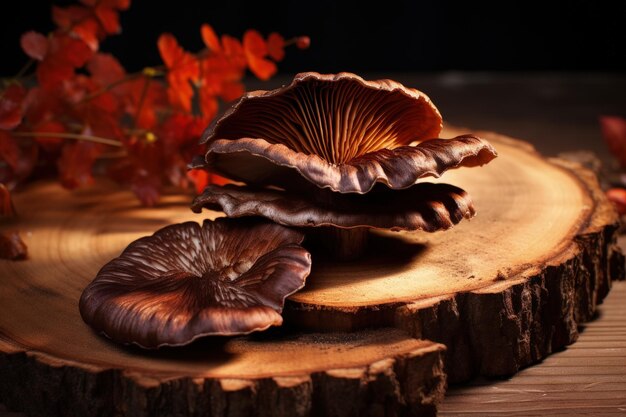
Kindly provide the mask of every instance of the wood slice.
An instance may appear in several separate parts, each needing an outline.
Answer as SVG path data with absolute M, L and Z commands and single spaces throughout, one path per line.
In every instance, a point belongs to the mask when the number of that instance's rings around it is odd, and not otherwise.
M 238 338 L 205 338 L 187 347 L 149 351 L 117 345 L 94 333 L 79 317 L 78 300 L 83 289 L 106 261 L 115 256 L 131 241 L 170 223 L 199 218 L 188 209 L 190 196 L 168 196 L 159 209 L 142 209 L 132 195 L 105 183 L 88 190 L 70 193 L 51 183 L 43 183 L 15 196 L 15 203 L 20 216 L 18 222 L 3 226 L 3 230 L 19 229 L 29 249 L 30 260 L 20 262 L 0 261 L 0 403 L 35 416 L 87 415 L 168 416 L 295 416 L 328 415 L 344 416 L 413 414 L 433 415 L 444 394 L 446 382 L 443 366 L 444 345 L 411 338 L 402 330 L 387 328 L 350 333 L 306 334 L 287 329 L 280 329 Z
M 527 144 L 492 134 L 482 134 L 492 140 L 501 156 L 486 167 L 452 171 L 443 180 L 466 189 L 474 198 L 479 215 L 449 231 L 434 234 L 377 233 L 367 256 L 358 262 L 332 262 L 317 257 L 305 291 L 293 295 L 286 309 L 287 323 L 298 331 L 284 330 L 221 342 L 214 338 L 204 339 L 185 349 L 167 349 L 149 353 L 116 345 L 93 333 L 80 319 L 77 306 L 80 293 L 102 265 L 117 255 L 131 241 L 170 223 L 216 215 L 197 216 L 189 211 L 190 196 L 167 196 L 157 209 L 142 209 L 131 194 L 104 182 L 91 189 L 70 193 L 51 183 L 36 185 L 15 197 L 19 222 L 3 225 L 2 230 L 19 229 L 31 255 L 26 262 L 0 262 L 0 401 L 35 415 L 358 415 L 368 409 L 372 415 L 432 413 L 446 383 L 441 367 L 442 345 L 417 339 L 428 339 L 447 344 L 447 371 L 454 382 L 478 374 L 506 375 L 577 339 L 577 324 L 591 318 L 597 305 L 608 292 L 611 278 L 623 278 L 623 258 L 615 245 L 617 218 L 590 173 L 565 162 L 543 159 Z M 400 330 L 383 329 L 391 325 L 410 332 L 411 338 Z M 449 130 L 446 137 L 462 132 Z M 377 330 L 359 330 L 368 327 L 382 327 Z
M 460 186 L 471 194 L 478 212 L 475 218 L 443 233 L 376 233 L 369 252 L 360 262 L 343 263 L 316 258 L 305 289 L 291 297 L 286 312 L 289 322 L 311 329 L 341 331 L 391 325 L 408 330 L 413 336 L 441 342 L 447 346 L 447 371 L 452 382 L 462 381 L 478 374 L 493 376 L 509 375 L 576 340 L 578 334 L 577 325 L 592 318 L 597 304 L 606 296 L 612 279 L 624 279 L 624 258 L 616 244 L 618 217 L 601 190 L 594 175 L 578 165 L 560 160 L 543 158 L 527 143 L 488 132 L 478 132 L 496 147 L 500 156 L 485 167 L 447 172 L 440 181 Z M 468 132 L 447 128 L 442 137 L 451 137 Z

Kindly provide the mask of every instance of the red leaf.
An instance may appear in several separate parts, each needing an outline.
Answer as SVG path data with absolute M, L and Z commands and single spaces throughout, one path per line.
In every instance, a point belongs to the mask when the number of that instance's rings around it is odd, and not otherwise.
M 9 189 L 4 184 L 0 183 L 0 217 L 15 217 L 16 213 L 11 196 Z
M 200 89 L 198 98 L 200 110 L 203 118 L 210 120 L 214 118 L 217 113 L 218 109 L 218 104 L 216 96 L 212 94 L 211 90 L 204 89 Z
M 604 139 L 607 144 L 610 151 L 619 162 L 622 168 L 626 169 L 626 119 L 615 116 L 601 116 L 600 119 L 601 128 Z
M 21 123 L 24 111 L 24 102 L 26 94 L 26 90 L 20 85 L 12 84 L 2 92 L 0 92 L 0 129 L 9 130 L 15 128 Z
M 84 42 L 92 51 L 97 51 L 99 48 L 99 40 L 105 36 L 99 35 L 101 31 L 100 27 L 98 23 L 95 19 L 88 19 L 75 24 L 72 28 L 71 32 L 78 38 Z
M 254 30 L 249 30 L 244 33 L 243 46 L 248 65 L 251 71 L 261 80 L 267 80 L 276 73 L 277 69 L 276 65 L 271 61 L 264 58 L 268 53 L 268 48 L 266 43 L 260 34 Z
M 53 20 L 58 27 L 63 31 L 68 32 L 85 42 L 95 52 L 99 46 L 99 41 L 103 40 L 107 35 L 120 33 L 121 29 L 118 12 L 121 10 L 127 9 L 130 3 L 129 1 L 108 1 L 84 0 L 82 5 L 72 5 L 65 8 L 53 6 Z
M 211 52 L 216 53 L 221 52 L 221 48 L 219 40 L 217 36 L 212 27 L 208 24 L 203 24 L 201 27 L 201 36 L 205 45 Z
M 199 64 L 195 57 L 182 48 L 172 34 L 162 34 L 158 40 L 158 48 L 162 58 L 168 69 L 167 77 L 168 85 L 168 96 L 172 105 L 186 111 L 191 111 L 192 106 L 193 90 L 191 82 L 196 81 L 199 75 Z
M 121 27 L 119 21 L 119 14 L 115 9 L 101 5 L 98 5 L 95 9 L 95 13 L 106 34 L 117 34 L 121 32 Z
M 274 32 L 269 35 L 267 44 L 268 48 L 268 53 L 270 57 L 276 61 L 280 61 L 284 58 L 285 54 L 284 50 L 285 44 L 284 38 L 279 34 Z
M 91 13 L 89 8 L 77 5 L 72 5 L 67 7 L 52 6 L 52 20 L 60 29 L 68 31 L 72 29 L 72 26 L 78 22 L 85 21 L 91 17 Z
M 52 7 L 52 17 L 55 24 L 62 30 L 70 33 L 87 44 L 95 52 L 99 46 L 99 40 L 104 37 L 104 33 L 95 17 L 91 8 L 76 5 L 72 5 L 64 8 L 56 6 Z
M 225 178 L 213 173 L 207 171 L 203 169 L 195 169 L 187 171 L 187 176 L 194 184 L 196 193 L 201 194 L 206 186 L 210 184 L 222 185 L 230 183 L 231 181 Z
M 54 90 L 64 81 L 72 77 L 74 71 L 72 67 L 65 65 L 49 61 L 47 62 L 43 61 L 37 68 L 36 75 L 37 73 L 37 78 L 42 88 L 49 91 Z
M 47 136 L 46 133 L 66 133 L 66 128 L 60 121 L 51 120 L 40 122 L 33 130 L 34 132 L 39 134 L 35 137 L 35 141 L 45 150 L 49 152 L 55 152 L 64 141 L 62 138 Z
M 136 121 L 137 127 L 148 129 L 152 129 L 157 122 L 157 118 L 156 111 L 160 108 L 167 106 L 167 94 L 165 88 L 161 82 L 150 82 L 146 88 L 146 78 L 141 78 L 125 84 L 122 88 L 123 95 L 122 96 L 125 103 L 125 109 L 128 115 Z
M 265 81 L 271 78 L 277 71 L 276 65 L 272 62 L 266 59 L 259 58 L 255 56 L 251 55 L 247 55 L 248 59 L 248 64 L 251 71 L 261 80 Z
M 76 143 L 69 143 L 64 146 L 61 156 L 57 163 L 61 184 L 68 189 L 72 189 L 93 183 L 92 171 L 93 165 L 97 157 L 100 153 L 100 147 L 94 143 L 86 142 L 78 142 Z
M 82 41 L 63 34 L 55 34 L 49 39 L 47 54 L 37 67 L 37 74 L 40 85 L 48 91 L 57 89 L 63 81 L 70 79 L 74 74 L 75 69 L 83 66 L 92 55 L 92 52 L 86 44 Z
M 225 59 L 226 57 L 230 62 L 230 64 L 237 68 L 245 68 L 246 64 L 246 58 L 243 47 L 240 41 L 237 39 L 227 35 L 222 35 L 222 46 Z
M 206 186 L 210 184 L 210 178 L 211 174 L 207 171 L 203 169 L 194 169 L 187 172 L 187 176 L 192 183 L 194 184 L 195 190 L 197 194 L 201 194 Z
M 42 61 L 47 54 L 48 46 L 48 42 L 47 38 L 43 35 L 34 31 L 30 31 L 23 34 L 20 40 L 21 47 L 26 54 L 33 59 L 40 61 Z
M 87 64 L 87 68 L 93 79 L 102 86 L 105 86 L 120 81 L 126 76 L 126 72 L 119 62 L 113 55 L 104 53 L 97 53 L 91 58 Z
M 69 105 L 66 110 L 65 118 L 70 117 L 78 121 L 82 125 L 92 131 L 88 134 L 93 134 L 113 139 L 119 138 L 120 123 L 118 119 L 123 114 L 123 107 L 119 99 L 111 91 L 101 92 L 100 87 L 94 80 L 84 75 L 76 75 L 62 85 L 60 93 Z M 87 100 L 84 99 L 94 92 L 99 93 Z
M 210 183 L 213 184 L 220 185 L 224 185 L 232 182 L 232 181 L 226 178 L 214 173 L 210 173 Z
M 236 99 L 244 93 L 243 86 L 240 81 L 243 75 L 243 69 L 235 65 L 233 61 L 223 54 L 217 54 L 204 58 L 201 63 L 202 67 L 202 76 L 200 90 L 205 97 L 212 96 L 216 97 L 221 96 L 224 100 L 229 101 Z
M 51 57 L 61 63 L 66 63 L 73 68 L 78 68 L 84 66 L 89 59 L 93 56 L 93 52 L 89 49 L 85 43 L 80 40 L 64 35 L 56 35 L 51 38 Z
M 6 162 L 10 166 L 13 171 L 17 170 L 21 153 L 18 144 L 10 133 L 5 131 L 0 130 L 0 158 Z
M 27 247 L 20 237 L 18 233 L 14 231 L 12 232 L 4 233 L 0 233 L 0 258 L 4 259 L 15 260 L 22 260 L 27 258 Z
M 48 120 L 59 117 L 66 113 L 65 104 L 61 99 L 60 94 L 50 94 L 40 87 L 34 87 L 29 90 L 25 99 L 25 118 L 30 125 L 35 125 L 45 120 Z
M 174 113 L 163 122 L 159 127 L 158 136 L 166 143 L 175 149 L 180 149 L 189 146 L 197 146 L 200 137 L 206 125 L 200 118 L 196 118 L 188 114 Z
M 622 188 L 612 188 L 606 191 L 607 198 L 611 201 L 619 214 L 622 215 L 626 214 L 626 189 Z
M 222 83 L 221 90 L 221 97 L 226 101 L 231 101 L 237 99 L 243 95 L 245 91 L 245 89 L 242 83 L 237 81 L 230 81 Z
M 179 59 L 183 57 L 185 53 L 178 43 L 175 37 L 168 33 L 164 33 L 158 38 L 157 45 L 162 59 L 165 64 L 168 68 L 175 68 L 177 64 Z
M 245 32 L 243 38 L 243 44 L 244 50 L 248 53 L 254 54 L 259 57 L 264 57 L 268 54 L 268 49 L 267 44 L 259 32 L 255 30 L 251 29 Z

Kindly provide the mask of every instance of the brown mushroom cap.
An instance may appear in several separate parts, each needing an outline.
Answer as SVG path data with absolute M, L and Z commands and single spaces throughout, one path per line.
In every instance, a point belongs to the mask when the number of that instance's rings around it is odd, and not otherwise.
M 436 161 L 425 161 L 425 157 L 439 156 L 397 149 L 415 142 L 420 142 L 438 137 L 442 126 L 441 115 L 425 94 L 390 80 L 366 81 L 354 74 L 324 75 L 311 72 L 296 75 L 291 84 L 272 91 L 255 91 L 246 94 L 221 117 L 213 122 L 204 133 L 202 142 L 208 144 L 208 150 L 202 161 L 195 161 L 194 167 L 205 166 L 209 169 L 236 180 L 257 185 L 274 185 L 297 188 L 297 176 L 284 174 L 286 170 L 295 169 L 302 177 L 320 187 L 343 193 L 366 193 L 379 181 L 394 189 L 408 188 L 424 175 L 441 175 L 445 170 L 461 166 L 483 165 L 495 157 L 495 151 L 486 141 L 476 138 L 464 141 L 441 141 L 438 152 L 442 153 L 444 147 L 462 147 L 461 151 L 445 150 L 447 154 L 455 156 L 441 164 Z M 395 159 L 403 159 L 400 166 L 396 166 Z M 407 161 L 413 170 L 407 171 Z
M 282 324 L 281 312 L 286 297 L 303 287 L 311 266 L 310 254 L 298 244 L 304 239 L 302 234 L 273 223 L 251 220 L 218 219 L 214 221 L 205 220 L 202 226 L 193 221 L 169 226 L 131 243 L 120 256 L 107 263 L 83 292 L 80 301 L 80 312 L 85 322 L 115 341 L 151 348 L 167 345 L 184 345 L 201 336 L 243 334 Z
M 442 119 L 437 109 L 424 93 L 388 79 L 373 81 L 367 81 L 352 73 L 326 74 L 308 72 L 295 75 L 291 84 L 271 91 L 260 90 L 247 93 L 241 98 L 220 118 L 215 120 L 203 134 L 202 142 L 210 144 L 217 139 L 262 138 L 271 143 L 281 143 L 295 151 L 319 156 L 331 163 L 344 163 L 360 155 L 384 148 L 393 148 L 413 142 L 437 137 L 442 129 Z
M 209 146 L 203 161 L 194 163 L 195 167 L 202 166 L 236 180 L 257 185 L 275 185 L 287 188 L 298 188 L 298 177 L 285 170 L 296 170 L 302 177 L 320 187 L 343 193 L 367 193 L 378 181 L 395 190 L 410 187 L 421 177 L 429 175 L 439 176 L 448 169 L 463 166 L 483 165 L 496 156 L 495 150 L 484 140 L 469 136 L 447 141 L 441 140 L 426 147 L 406 147 L 411 143 L 437 138 L 442 128 L 441 115 L 425 94 L 390 80 L 366 81 L 354 74 L 324 75 L 311 72 L 296 75 L 291 84 L 272 91 L 256 91 L 246 94 L 220 118 L 215 120 L 204 133 L 202 141 Z
M 302 181 L 290 171 L 294 169 L 310 182 L 320 187 L 343 193 L 367 193 L 379 182 L 395 190 L 408 188 L 424 177 L 439 177 L 448 170 L 453 168 L 479 166 L 489 162 L 498 155 L 495 150 L 486 140 L 470 135 L 448 139 L 433 139 L 422 142 L 414 146 L 403 146 L 392 149 L 383 149 L 358 156 L 347 163 L 338 165 L 330 163 L 315 155 L 309 155 L 294 151 L 281 144 L 272 144 L 262 139 L 243 138 L 236 140 L 217 140 L 210 145 L 206 160 L 211 169 L 238 181 L 259 185 L 275 185 L 290 189 L 296 189 L 302 187 Z
M 447 184 L 419 183 L 408 189 L 393 191 L 389 190 L 364 194 L 340 194 L 327 191 L 319 191 L 323 196 L 308 193 L 297 194 L 279 190 L 265 189 L 261 190 L 233 185 L 220 186 L 212 185 L 208 186 L 201 195 L 195 198 L 191 208 L 196 212 L 200 212 L 203 207 L 224 211 L 228 217 L 261 216 L 286 226 L 308 227 L 331 226 L 341 228 L 370 227 L 396 230 L 420 230 L 431 232 L 448 229 L 459 222 L 464 218 L 469 219 L 476 214 L 469 194 L 460 188 Z

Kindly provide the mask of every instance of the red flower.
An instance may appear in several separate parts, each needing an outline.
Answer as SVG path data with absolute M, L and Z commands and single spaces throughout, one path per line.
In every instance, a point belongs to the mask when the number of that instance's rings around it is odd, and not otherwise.
M 165 67 L 165 82 L 159 78 L 164 70 L 148 67 L 139 73 L 128 74 L 114 56 L 98 52 L 99 43 L 109 35 L 120 32 L 119 12 L 130 7 L 130 0 L 79 0 L 78 4 L 52 8 L 52 18 L 57 28 L 46 36 L 34 31 L 23 34 L 20 41 L 23 51 L 36 62 L 36 85 L 27 89 L 15 82 L 0 92 L 0 183 L 13 185 L 29 176 L 36 164 L 49 168 L 56 164 L 60 181 L 65 187 L 73 188 L 92 183 L 95 162 L 112 146 L 120 145 L 124 151 L 109 154 L 113 158 L 101 159 L 102 165 L 112 178 L 129 185 L 144 205 L 156 204 L 165 183 L 187 188 L 191 182 L 199 189 L 209 182 L 222 182 L 221 178 L 206 172 L 188 173 L 187 166 L 193 156 L 202 152 L 198 140 L 203 130 L 218 113 L 220 101 L 232 101 L 244 93 L 242 80 L 248 67 L 258 78 L 267 79 L 276 72 L 275 62 L 283 59 L 285 46 L 295 43 L 295 39 L 285 41 L 281 35 L 273 33 L 265 40 L 257 31 L 251 30 L 244 34 L 243 41 L 227 35 L 219 37 L 209 24 L 202 25 L 200 32 L 206 49 L 194 55 L 184 50 L 171 33 L 159 36 L 157 46 Z

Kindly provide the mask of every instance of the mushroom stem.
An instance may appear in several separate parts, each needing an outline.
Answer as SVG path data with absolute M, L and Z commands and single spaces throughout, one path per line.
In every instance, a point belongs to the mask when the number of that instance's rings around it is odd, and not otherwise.
M 362 256 L 367 246 L 369 231 L 367 227 L 362 227 L 347 229 L 332 227 L 322 227 L 316 229 L 316 239 L 326 252 L 335 259 L 340 260 L 353 260 Z
M 362 227 L 349 229 L 332 228 L 329 230 L 331 237 L 330 242 L 333 247 L 330 248 L 338 259 L 345 260 L 351 260 L 360 257 L 366 249 L 368 240 L 369 232 L 368 228 Z
M 342 228 L 333 226 L 316 228 L 315 237 L 314 238 L 317 242 L 317 246 L 323 247 L 327 253 L 335 259 L 340 260 L 353 260 L 359 258 L 364 252 L 367 246 L 369 232 L 367 227 Z M 315 201 L 323 206 L 331 208 L 336 208 L 337 202 L 336 198 L 336 193 L 327 189 L 314 186 L 304 192 L 310 193 Z

